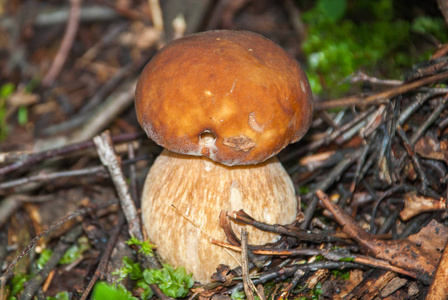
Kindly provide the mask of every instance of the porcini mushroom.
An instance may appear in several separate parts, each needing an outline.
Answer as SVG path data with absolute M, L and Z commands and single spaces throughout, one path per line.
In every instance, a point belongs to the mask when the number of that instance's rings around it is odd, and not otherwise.
M 216 239 L 225 240 L 225 235 L 219 224 L 219 212 L 242 209 L 257 220 L 269 223 L 287 224 L 293 222 L 298 210 L 293 184 L 275 155 L 290 143 L 300 140 L 307 131 L 312 119 L 312 95 L 307 77 L 295 59 L 270 40 L 252 32 L 223 30 L 198 33 L 171 42 L 158 52 L 142 71 L 136 90 L 136 111 L 139 122 L 150 138 L 165 148 L 151 168 L 146 180 L 142 197 L 142 217 L 149 237 L 157 246 L 160 257 L 176 266 L 183 265 L 199 281 L 207 283 L 218 264 L 237 265 L 233 258 L 221 248 L 210 243 L 208 235 Z M 279 236 L 248 228 L 250 244 L 263 244 L 275 241 Z M 173 205 L 195 223 L 194 225 L 174 210 Z M 233 228 L 238 233 L 238 225 Z

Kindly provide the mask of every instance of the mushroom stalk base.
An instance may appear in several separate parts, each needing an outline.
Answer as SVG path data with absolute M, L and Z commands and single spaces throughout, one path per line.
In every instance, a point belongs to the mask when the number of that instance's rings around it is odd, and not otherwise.
M 297 202 L 292 181 L 276 157 L 271 158 L 263 163 L 257 165 L 228 167 L 212 161 L 208 158 L 183 155 L 164 150 L 154 163 L 146 179 L 142 199 L 142 218 L 150 240 L 155 243 L 162 259 L 175 266 L 183 266 L 194 275 L 195 280 L 205 283 L 210 281 L 210 277 L 216 270 L 219 264 L 226 264 L 232 268 L 238 266 L 238 262 L 224 249 L 211 243 L 210 238 L 226 241 L 226 237 L 219 223 L 219 215 L 221 211 L 233 211 L 242 209 L 257 220 L 271 224 L 289 224 L 295 220 L 297 212 Z M 250 244 L 259 245 L 276 241 L 280 236 L 247 226 Z M 176 211 L 172 205 L 194 222 L 195 226 Z M 237 236 L 240 236 L 240 225 L 232 224 Z M 239 254 L 233 254 L 239 260 Z

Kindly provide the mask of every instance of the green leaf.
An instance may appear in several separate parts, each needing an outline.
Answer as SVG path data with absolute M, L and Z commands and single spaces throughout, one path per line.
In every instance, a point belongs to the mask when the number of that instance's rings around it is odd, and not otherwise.
M 132 238 L 126 242 L 129 245 L 134 245 L 141 249 L 139 249 L 138 253 L 144 253 L 144 254 L 149 256 L 153 256 L 153 248 L 156 246 L 147 241 L 141 241 L 134 237 L 130 237 Z
M 341 19 L 345 14 L 347 6 L 346 0 L 319 0 L 317 6 L 318 8 L 327 18 L 333 22 L 335 22 Z
M 81 257 L 81 256 L 86 250 L 90 248 L 90 245 L 87 237 L 83 236 L 85 237 L 80 237 L 77 242 L 79 242 L 78 243 L 72 246 L 65 252 L 63 256 L 59 262 L 59 264 L 68 264 L 72 263 Z
M 10 282 L 10 291 L 9 295 L 12 296 L 14 296 L 23 291 L 24 287 L 24 283 L 28 281 L 31 277 L 30 275 L 24 274 L 18 274 L 14 275 Z
M 36 262 L 37 268 L 39 270 L 41 270 L 43 268 L 50 258 L 53 252 L 51 249 L 46 249 L 48 248 L 44 249 L 43 249 L 39 257 Z
M 28 121 L 28 108 L 25 106 L 20 106 L 18 110 L 18 122 L 21 126 L 26 125 L 26 124 Z
M 123 285 L 119 284 L 115 285 L 113 284 L 109 284 L 105 282 L 96 282 L 92 295 L 92 300 L 108 300 L 112 299 L 117 300 L 138 300 L 138 298 L 134 297 L 131 292 L 127 291 Z
M 340 258 L 339 261 L 348 262 L 352 262 L 356 260 L 352 257 L 346 257 L 344 258 Z
M 10 83 L 6 83 L 0 87 L 0 99 L 5 99 L 12 95 L 14 93 L 15 89 L 15 88 L 14 84 Z
M 244 292 L 242 291 L 238 291 L 234 290 L 231 295 L 232 300 L 242 300 L 246 298 L 244 297 L 246 297 Z
M 129 275 L 132 280 L 138 280 L 142 278 L 143 278 L 143 272 L 140 263 L 136 262 L 134 262 L 129 258 L 124 256 L 123 260 L 123 264 L 124 266 L 120 269 L 113 272 L 112 271 L 112 275 L 118 275 L 119 277 L 118 281 L 122 281 L 123 280 Z
M 149 284 L 157 284 L 164 294 L 170 297 L 178 298 L 182 298 L 188 295 L 189 289 L 193 286 L 194 282 L 191 274 L 187 274 L 185 269 L 181 267 L 174 269 L 171 265 L 165 264 L 161 270 L 153 269 L 148 269 L 144 270 L 143 275 L 145 281 Z
M 46 300 L 69 300 L 69 293 L 65 291 L 66 292 L 61 292 L 55 295 L 55 297 L 49 297 L 51 296 L 46 297 Z
M 0 97 L 0 141 L 1 141 L 5 140 L 7 136 L 9 131 L 9 127 L 6 120 L 7 116 L 6 101 L 4 98 Z
M 346 280 L 350 278 L 350 272 L 349 270 L 335 269 L 336 270 L 332 270 L 332 273 L 337 279 Z
M 145 278 L 142 278 L 137 281 L 137 287 L 138 287 L 143 289 L 143 291 L 140 297 L 142 298 L 140 299 L 146 300 L 152 297 L 153 297 L 154 293 L 153 292 L 149 286 L 144 279 Z

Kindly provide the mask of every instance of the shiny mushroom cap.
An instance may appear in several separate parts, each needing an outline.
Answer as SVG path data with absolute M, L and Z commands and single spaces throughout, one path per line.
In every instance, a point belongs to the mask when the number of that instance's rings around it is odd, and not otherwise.
M 186 155 L 205 156 L 224 165 L 243 165 L 260 163 L 275 155 L 289 144 L 300 140 L 307 131 L 312 119 L 313 108 L 311 90 L 306 75 L 295 59 L 274 43 L 260 35 L 244 31 L 219 30 L 199 33 L 173 41 L 160 50 L 145 67 L 137 84 L 135 105 L 139 122 L 151 139 L 168 150 Z

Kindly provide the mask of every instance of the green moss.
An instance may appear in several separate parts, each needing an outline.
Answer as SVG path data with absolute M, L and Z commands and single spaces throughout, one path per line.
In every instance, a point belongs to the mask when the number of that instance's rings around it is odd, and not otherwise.
M 308 29 L 308 35 L 302 46 L 303 51 L 307 56 L 307 71 L 312 89 L 314 93 L 332 96 L 339 96 L 347 91 L 350 86 L 344 79 L 358 70 L 363 70 L 376 76 L 384 75 L 391 78 L 397 77 L 407 68 L 419 61 L 427 58 L 428 54 L 413 46 L 413 34 L 418 33 L 431 35 L 443 43 L 448 40 L 447 33 L 444 22 L 441 18 L 418 17 L 411 21 L 400 19 L 394 11 L 392 0 L 369 1 L 365 0 L 341 0 L 335 1 L 319 0 L 314 8 L 304 13 L 303 19 Z

